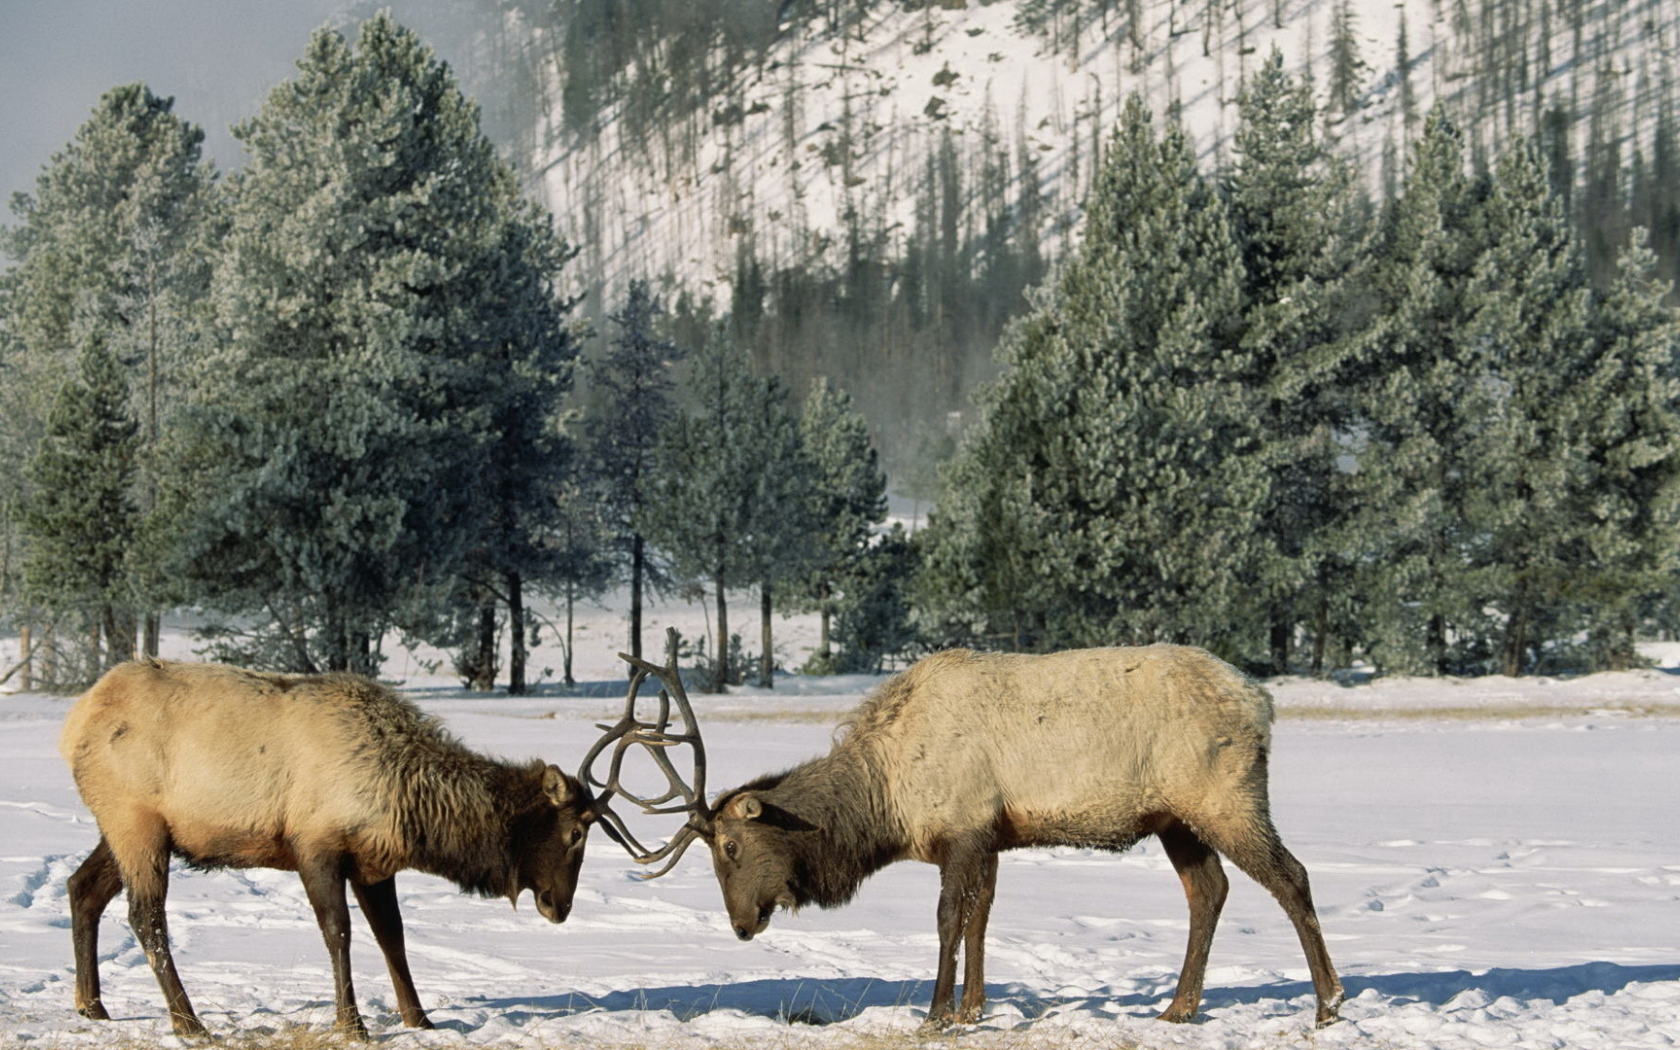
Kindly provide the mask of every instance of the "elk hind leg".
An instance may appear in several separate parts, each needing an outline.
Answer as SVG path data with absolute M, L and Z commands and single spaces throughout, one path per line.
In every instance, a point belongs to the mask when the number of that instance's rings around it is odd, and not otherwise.
M 1317 1001 L 1317 1024 L 1321 1027 L 1337 1021 L 1344 990 L 1329 956 L 1312 898 L 1307 870 L 1285 847 L 1266 814 L 1262 811 L 1237 834 L 1214 834 L 1210 828 L 1203 837 L 1276 898 L 1295 927 L 1309 966 Z
M 404 1024 L 412 1028 L 429 1029 L 434 1028 L 421 1005 L 410 972 L 406 956 L 405 937 L 394 881 L 393 877 L 372 884 L 351 883 L 352 888 L 366 920 L 385 958 L 395 991 L 399 1010 Z
M 328 950 L 334 976 L 336 1028 L 364 1041 L 369 1034 L 356 1006 L 350 963 L 350 920 L 345 888 L 346 879 L 343 859 L 338 853 L 305 854 L 299 866 L 299 873 Z
M 107 906 L 122 889 L 121 873 L 107 840 L 102 836 L 95 848 L 66 882 L 71 916 L 73 950 L 76 970 L 75 1005 L 79 1015 L 96 1020 L 109 1020 L 109 1015 L 102 1003 L 97 950 L 99 924 Z
M 958 1024 L 972 1024 L 980 1021 L 985 1005 L 984 962 L 984 942 L 991 906 L 995 898 L 998 858 L 996 852 L 989 852 L 984 861 L 977 894 L 972 903 L 964 930 L 964 972 L 962 1001 L 955 1018 Z
M 1160 1016 L 1161 1021 L 1187 1022 L 1197 1014 L 1202 996 L 1206 967 L 1214 932 L 1228 892 L 1228 883 L 1217 853 L 1181 822 L 1175 821 L 1157 833 L 1183 885 L 1190 912 L 1189 933 L 1185 959 L 1173 1001 Z
M 139 815 L 124 824 L 121 831 L 108 837 L 128 894 L 129 920 L 133 933 L 145 952 L 163 994 L 174 1032 L 183 1037 L 206 1036 L 207 1031 L 193 1009 L 180 979 L 172 956 L 167 923 L 166 904 L 170 854 L 168 830 L 162 819 L 153 815 Z

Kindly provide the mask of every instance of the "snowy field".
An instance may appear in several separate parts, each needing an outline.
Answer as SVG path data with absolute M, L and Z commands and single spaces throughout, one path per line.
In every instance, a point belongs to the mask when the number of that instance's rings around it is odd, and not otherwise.
M 1167 859 L 1153 843 L 1119 856 L 1064 849 L 1005 854 L 988 938 L 988 1016 L 951 1038 L 915 1038 L 932 989 L 935 869 L 905 862 L 874 876 L 849 908 L 778 915 L 760 938 L 743 944 L 731 935 L 703 847 L 662 880 L 641 884 L 617 846 L 595 834 L 570 920 L 551 927 L 531 907 L 464 897 L 443 881 L 408 873 L 397 878 L 417 985 L 438 1031 L 403 1030 L 377 949 L 359 923 L 354 946 L 358 997 L 377 1044 L 392 1046 L 842 1047 L 892 1045 L 1098 1047 L 1671 1047 L 1680 1042 L 1680 674 L 1655 670 L 1568 680 L 1273 684 L 1280 706 L 1271 796 L 1283 838 L 1309 868 L 1330 949 L 1349 991 L 1341 1023 L 1315 1033 L 1305 960 L 1283 913 L 1261 889 L 1231 868 L 1232 893 L 1214 943 L 1201 1018 L 1183 1027 L 1153 1020 L 1171 997 L 1187 934 L 1186 904 Z M 156 984 L 117 901 L 107 913 L 100 945 L 108 1024 L 75 1016 L 65 880 L 98 837 L 55 748 L 66 697 L 0 696 L 0 1048 L 174 1045 Z M 331 982 L 325 950 L 296 876 L 264 871 L 204 874 L 178 870 L 171 884 L 171 926 L 183 981 L 211 1032 L 240 1039 L 332 1023 Z M 397 659 L 386 669 L 471 745 L 494 753 L 576 764 L 624 688 L 611 615 L 600 615 L 579 652 L 580 689 L 518 700 L 469 696 Z M 716 790 L 826 751 L 832 718 L 858 699 L 868 679 L 782 679 L 773 693 L 743 688 L 727 698 L 698 697 Z M 785 626 L 793 664 L 809 625 Z

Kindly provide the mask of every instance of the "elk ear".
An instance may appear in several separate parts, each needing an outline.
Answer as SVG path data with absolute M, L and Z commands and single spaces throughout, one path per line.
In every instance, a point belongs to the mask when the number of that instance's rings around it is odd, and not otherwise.
M 731 801 L 728 807 L 729 814 L 737 819 L 750 820 L 759 819 L 763 813 L 763 806 L 761 802 L 756 796 L 749 794 L 741 794 Z
M 542 785 L 543 793 L 552 804 L 558 808 L 566 804 L 573 796 L 573 791 L 565 776 L 559 768 L 553 765 L 549 765 L 544 773 Z

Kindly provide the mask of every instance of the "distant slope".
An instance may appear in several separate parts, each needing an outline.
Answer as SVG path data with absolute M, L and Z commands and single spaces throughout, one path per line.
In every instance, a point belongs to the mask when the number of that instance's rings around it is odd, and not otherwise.
M 1176 101 L 1209 162 L 1225 157 L 1244 80 L 1275 46 L 1294 72 L 1313 75 L 1323 99 L 1340 89 L 1346 111 L 1333 113 L 1325 130 L 1360 162 L 1376 190 L 1435 97 L 1445 99 L 1469 130 L 1473 153 L 1488 156 L 1512 135 L 1532 132 L 1554 107 L 1578 157 L 1593 141 L 1621 143 L 1621 157 L 1648 156 L 1659 117 L 1673 108 L 1680 0 L 1001 0 L 989 4 L 946 0 L 916 9 L 882 2 L 840 25 L 809 15 L 784 19 L 762 59 L 745 65 L 703 101 L 652 131 L 644 113 L 629 136 L 624 101 L 609 105 L 581 132 L 549 106 L 538 157 L 543 187 L 566 232 L 584 248 L 582 275 L 609 294 L 630 276 L 668 277 L 724 303 L 742 245 L 773 261 L 835 264 L 836 232 L 848 211 L 880 217 L 883 230 L 908 231 L 915 223 L 916 180 L 947 141 L 971 172 L 1002 165 L 1018 196 L 1024 172 L 1038 184 L 1044 243 L 1054 251 L 1074 229 L 1104 141 L 1127 94 L 1142 93 L 1157 113 Z M 623 73 L 621 85 L 662 75 L 656 63 Z M 562 97 L 564 72 L 551 64 L 546 92 Z M 1407 35 L 1404 66 L 1399 46 L 1402 17 Z

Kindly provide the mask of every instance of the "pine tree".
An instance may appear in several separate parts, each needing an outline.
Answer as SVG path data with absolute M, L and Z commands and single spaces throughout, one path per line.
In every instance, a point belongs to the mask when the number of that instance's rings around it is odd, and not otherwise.
M 468 474 L 476 535 L 464 558 L 463 582 L 469 594 L 478 596 L 475 688 L 493 687 L 497 602 L 508 611 L 509 695 L 525 694 L 528 626 L 525 613 L 526 588 L 563 582 L 573 570 L 577 551 L 555 546 L 552 538 L 570 521 L 563 494 L 574 452 L 562 428 L 561 403 L 569 391 L 578 345 L 565 321 L 574 303 L 557 297 L 553 289 L 571 250 L 555 235 L 547 211 L 518 199 L 511 178 L 502 184 L 503 238 L 483 272 L 476 310 L 485 322 L 476 359 L 468 364 L 477 386 L 471 393 L 481 412 L 471 420 L 482 428 L 473 453 L 479 462 Z
M 1479 347 L 1469 335 L 1474 306 L 1466 300 L 1466 288 L 1482 247 L 1474 228 L 1478 191 L 1464 173 L 1463 145 L 1457 130 L 1438 105 L 1430 114 L 1414 150 L 1401 195 L 1384 219 L 1371 286 L 1374 320 L 1364 334 L 1359 365 L 1365 375 L 1359 398 L 1357 468 L 1348 493 L 1354 510 L 1343 547 L 1363 572 L 1356 591 L 1371 598 L 1362 619 L 1369 633 L 1364 641 L 1381 669 L 1447 673 L 1486 658 L 1486 597 L 1461 570 L 1469 537 L 1463 512 L 1475 472 L 1466 461 L 1469 431 L 1494 410 Z
M 1573 558 L 1584 522 L 1578 512 L 1590 496 L 1580 488 L 1591 476 L 1581 458 L 1589 452 L 1581 424 L 1595 353 L 1589 333 L 1589 291 L 1582 253 L 1532 143 L 1518 142 L 1501 157 L 1479 220 L 1487 244 L 1468 282 L 1465 299 L 1472 313 L 1462 343 L 1474 348 L 1485 415 L 1463 421 L 1463 451 L 1454 457 L 1464 475 L 1461 511 L 1467 542 L 1465 570 L 1477 592 L 1503 613 L 1496 666 L 1509 676 L 1531 668 L 1530 653 L 1574 633 L 1574 625 L 1561 615 L 1560 600 L 1581 568 Z
M 1356 21 L 1352 0 L 1336 0 L 1331 16 L 1329 51 L 1330 71 L 1327 85 L 1328 99 L 1327 108 L 1345 117 L 1351 115 L 1358 103 L 1362 75 L 1368 67 L 1360 54 Z
M 0 395 L 0 455 L 13 463 L 27 457 L 40 440 L 62 376 L 75 368 L 80 349 L 95 332 L 122 366 L 133 389 L 143 445 L 133 464 L 142 512 L 149 514 L 155 501 L 160 436 L 170 428 L 204 338 L 210 247 L 219 228 L 212 167 L 201 158 L 203 131 L 174 114 L 172 99 L 156 97 L 144 84 L 116 87 L 101 97 L 89 118 L 40 175 L 33 195 L 18 195 L 12 206 L 20 224 L 1 232 L 0 245 L 18 264 L 0 278 L 0 322 L 9 333 L 5 364 L 9 379 Z M 163 574 L 146 570 L 162 563 L 159 548 L 167 539 L 153 522 L 137 538 L 151 553 L 135 559 L 134 599 L 144 604 L 142 651 L 156 654 L 158 624 L 155 609 L 175 599 Z M 27 497 L 16 473 L 6 475 L 4 505 L 18 508 Z
M 231 180 L 231 228 L 217 266 L 218 314 L 227 338 L 204 370 L 193 426 L 174 460 L 180 465 L 171 499 L 184 529 L 178 565 L 205 604 L 255 625 L 221 647 L 228 657 L 294 669 L 377 669 L 381 638 L 397 622 L 416 622 L 453 590 L 464 553 L 479 536 L 471 527 L 480 449 L 491 424 L 481 366 L 498 337 L 485 312 L 501 306 L 484 284 L 505 262 L 511 174 L 479 130 L 476 111 L 448 70 L 413 34 L 382 14 L 362 25 L 354 48 L 335 31 L 314 33 L 294 79 L 276 87 L 257 116 L 234 129 L 252 157 Z
M 946 593 L 978 590 L 979 607 L 1001 612 L 1009 608 L 1043 626 L 1039 644 L 1111 644 L 1116 641 L 1191 640 L 1244 659 L 1253 648 L 1250 591 L 1264 543 L 1256 524 L 1268 487 L 1256 442 L 1254 400 L 1244 383 L 1249 364 L 1231 323 L 1240 299 L 1240 260 L 1223 205 L 1196 169 L 1194 153 L 1175 113 L 1158 139 L 1140 98 L 1128 99 L 1091 198 L 1084 241 L 1052 292 L 1006 338 L 1002 351 L 1009 373 L 986 393 L 982 433 L 964 448 L 951 475 L 953 493 L 977 481 L 930 525 L 929 580 Z M 1015 597 L 996 593 L 998 585 L 1021 588 Z
M 754 549 L 755 501 L 760 487 L 755 451 L 748 445 L 759 413 L 750 362 L 744 352 L 717 328 L 709 342 L 692 356 L 686 385 L 691 408 L 678 413 L 661 429 L 650 466 L 642 475 L 644 490 L 636 528 L 668 554 L 678 577 L 708 583 L 713 589 L 716 613 L 713 688 L 723 692 L 736 675 L 731 666 L 727 593 L 759 582 L 760 562 Z
M 1589 606 L 1588 623 L 1601 666 L 1619 669 L 1635 664 L 1634 636 L 1642 620 L 1655 614 L 1659 627 L 1672 633 L 1678 622 L 1673 568 L 1680 551 L 1680 313 L 1665 303 L 1672 287 L 1653 278 L 1658 262 L 1638 230 L 1633 243 L 1622 253 L 1615 281 L 1595 300 L 1591 325 L 1596 358 L 1584 376 L 1578 425 L 1584 429 L 1590 473 L 1574 491 L 1580 518 L 1587 523 L 1581 562 L 1587 568 L 1573 594 Z
M 657 321 L 663 311 L 644 280 L 631 281 L 623 308 L 609 319 L 620 329 L 601 361 L 590 370 L 591 398 L 585 409 L 582 427 L 586 453 L 616 549 L 629 577 L 631 599 L 629 633 L 630 655 L 641 656 L 643 603 L 646 591 L 666 579 L 664 567 L 651 557 L 642 527 L 653 459 L 661 431 L 674 417 L 672 365 L 685 355 L 682 349 L 656 332 Z
M 760 648 L 759 687 L 773 688 L 775 667 L 773 618 L 776 595 L 784 586 L 794 586 L 809 576 L 811 564 L 821 556 L 820 526 L 813 494 L 816 489 L 815 467 L 803 443 L 800 418 L 791 411 L 778 377 L 753 375 L 743 390 L 749 412 L 745 431 L 737 436 L 745 454 L 744 468 L 752 482 L 753 491 L 747 507 L 745 539 L 760 594 Z
M 873 528 L 886 518 L 886 477 L 880 466 L 864 419 L 852 409 L 850 396 L 819 381 L 806 398 L 799 423 L 801 442 L 813 468 L 810 492 L 813 502 L 814 546 L 813 561 L 803 580 L 795 584 L 795 600 L 801 608 L 815 609 L 820 615 L 820 640 L 814 663 L 822 674 L 835 666 L 831 646 L 831 627 L 834 616 L 855 599 L 861 564 L 869 549 Z
M 1321 670 L 1328 602 L 1337 586 L 1333 535 L 1346 502 L 1340 489 L 1340 436 L 1350 431 L 1349 403 L 1352 296 L 1364 259 L 1363 215 L 1350 166 L 1328 152 L 1316 135 L 1311 85 L 1285 74 L 1281 53 L 1274 50 L 1239 97 L 1241 117 L 1233 145 L 1238 159 L 1223 181 L 1243 262 L 1242 344 L 1248 356 L 1248 386 L 1257 397 L 1259 440 L 1273 480 L 1261 517 L 1268 555 L 1258 567 L 1269 623 L 1270 670 L 1285 674 L 1296 625 L 1308 619 L 1314 624 L 1314 670 Z
M 138 529 L 140 510 L 135 501 L 134 466 L 140 442 L 139 427 L 129 415 L 129 391 L 121 367 L 97 332 L 85 341 L 75 376 L 61 386 L 40 445 L 26 472 L 33 490 L 22 517 L 23 532 L 30 545 L 23 569 L 24 596 L 55 619 L 78 614 L 86 618 L 88 639 L 82 685 L 133 653 L 133 620 L 136 600 L 130 554 Z

